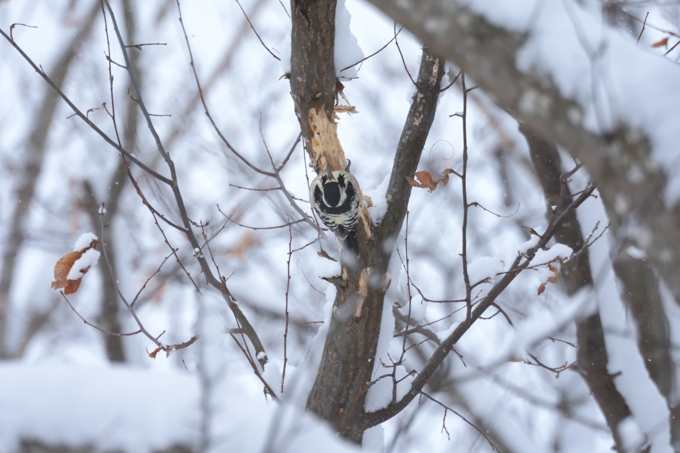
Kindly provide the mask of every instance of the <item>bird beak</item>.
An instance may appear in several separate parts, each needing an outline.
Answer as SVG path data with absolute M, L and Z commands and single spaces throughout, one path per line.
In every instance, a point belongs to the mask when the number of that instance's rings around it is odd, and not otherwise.
M 330 165 L 327 165 L 327 174 L 328 178 L 332 180 L 333 178 L 333 176 Z

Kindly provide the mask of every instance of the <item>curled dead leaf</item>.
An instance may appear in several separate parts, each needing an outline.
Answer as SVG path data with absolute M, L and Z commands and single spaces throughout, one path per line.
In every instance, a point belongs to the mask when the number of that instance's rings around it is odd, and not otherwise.
M 538 288 L 537 294 L 540 295 L 545 291 L 546 287 L 545 283 L 541 283 Z
M 68 280 L 67 277 L 69 274 L 74 263 L 82 256 L 82 252 L 78 251 L 68 253 L 64 256 L 55 264 L 54 271 L 54 276 L 55 280 L 51 284 L 51 289 L 64 289 L 64 293 L 68 295 L 76 292 L 79 287 L 81 279 L 75 280 Z
M 423 188 L 427 188 L 431 192 L 435 190 L 437 185 L 434 181 L 432 176 L 429 172 L 425 171 L 417 171 L 414 175 L 417 181 L 411 178 L 407 177 L 407 180 L 411 186 L 416 187 Z
M 546 287 L 546 283 L 550 283 L 555 284 L 559 282 L 560 261 L 555 261 L 557 262 L 552 262 L 547 265 L 552 274 L 546 281 L 541 283 L 538 288 L 537 294 L 540 295 L 545 291 Z
M 554 284 L 558 283 L 559 275 L 559 268 L 557 265 L 553 266 L 553 263 L 548 263 L 548 268 L 552 271 L 553 275 L 548 279 L 549 282 Z
M 406 176 L 407 181 L 411 186 L 421 188 L 426 188 L 431 192 L 433 192 L 441 182 L 445 187 L 449 181 L 449 175 L 456 172 L 452 169 L 448 168 L 443 171 L 443 175 L 439 177 L 433 177 L 431 173 L 426 171 L 417 171 L 414 175 L 417 180 Z
M 95 248 L 98 244 L 98 240 L 93 240 L 88 246 L 80 250 L 69 252 L 57 261 L 54 268 L 54 280 L 51 284 L 51 289 L 63 289 L 66 296 L 77 292 L 81 283 L 83 277 L 89 270 L 91 266 L 89 265 L 77 270 L 78 278 L 73 278 L 72 271 L 73 267 L 87 251 Z
M 651 45 L 652 48 L 667 47 L 668 41 L 669 38 L 667 37 L 664 38 L 656 42 Z

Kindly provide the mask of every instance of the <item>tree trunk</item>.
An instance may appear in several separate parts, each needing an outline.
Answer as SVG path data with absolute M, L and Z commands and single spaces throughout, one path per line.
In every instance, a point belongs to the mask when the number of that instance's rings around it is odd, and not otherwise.
M 384 295 L 389 285 L 386 274 L 392 250 L 385 250 L 384 243 L 399 233 L 405 216 L 411 189 L 404 176 L 412 176 L 415 171 L 434 117 L 443 71 L 443 62 L 424 49 L 417 85 L 418 91 L 409 112 L 397 151 L 388 191 L 388 209 L 380 227 L 364 226 L 361 220 L 356 227 L 359 244 L 358 260 L 352 259 L 342 263 L 342 273 L 336 281 L 337 292 L 322 359 L 315 382 L 307 402 L 307 408 L 330 422 L 341 436 L 355 443 L 360 443 L 366 426 L 362 421 L 364 414 L 364 401 L 371 382 L 384 302 Z M 293 24 L 290 81 L 295 108 L 313 165 L 317 171 L 325 170 L 325 163 L 334 169 L 342 169 L 345 158 L 335 132 L 335 122 L 333 118 L 337 82 L 334 65 L 335 2 L 293 1 L 291 3 Z

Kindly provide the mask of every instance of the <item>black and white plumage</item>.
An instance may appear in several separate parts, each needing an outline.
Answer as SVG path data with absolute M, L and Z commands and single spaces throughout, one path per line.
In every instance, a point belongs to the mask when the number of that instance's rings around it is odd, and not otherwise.
M 340 239 L 344 240 L 348 247 L 356 253 L 359 249 L 354 228 L 358 217 L 361 192 L 357 180 L 349 171 L 331 171 L 329 166 L 326 174 L 321 174 L 314 179 L 310 187 L 310 200 L 316 212 L 326 227 L 335 233 Z

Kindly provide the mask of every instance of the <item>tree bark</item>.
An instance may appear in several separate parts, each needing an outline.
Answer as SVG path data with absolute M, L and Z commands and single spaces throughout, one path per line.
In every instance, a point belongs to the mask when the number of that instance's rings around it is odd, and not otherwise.
M 385 250 L 384 243 L 399 233 L 405 216 L 411 191 L 404 176 L 413 176 L 434 117 L 443 71 L 443 61 L 424 50 L 417 84 L 418 90 L 408 115 L 397 151 L 387 196 L 388 209 L 380 227 L 356 225 L 359 244 L 358 258 L 342 264 L 342 273 L 336 280 L 337 293 L 321 362 L 315 382 L 307 401 L 307 408 L 330 422 L 341 436 L 355 443 L 361 443 L 365 426 L 361 421 L 364 415 L 364 401 L 371 382 L 384 302 L 384 295 L 389 283 L 386 279 L 386 272 L 393 249 Z M 334 65 L 335 15 L 335 1 L 317 2 L 309 0 L 293 0 L 291 4 L 292 14 L 291 90 L 296 112 L 313 166 L 317 172 L 326 170 L 328 164 L 333 169 L 345 169 L 346 161 L 337 136 L 333 110 L 335 104 L 337 82 Z
M 332 423 L 341 436 L 360 444 L 366 426 L 362 421 L 365 415 L 364 401 L 371 382 L 384 302 L 384 296 L 389 284 L 386 274 L 393 247 L 386 248 L 384 244 L 393 240 L 402 227 L 412 189 L 405 177 L 414 174 L 435 114 L 443 70 L 442 61 L 424 49 L 417 83 L 418 91 L 411 106 L 400 140 L 387 193 L 388 208 L 380 227 L 374 228 L 372 237 L 368 237 L 361 226 L 357 227 L 359 243 L 359 266 L 343 264 L 344 284 L 338 285 L 331 321 L 317 378 L 308 399 L 307 407 Z

